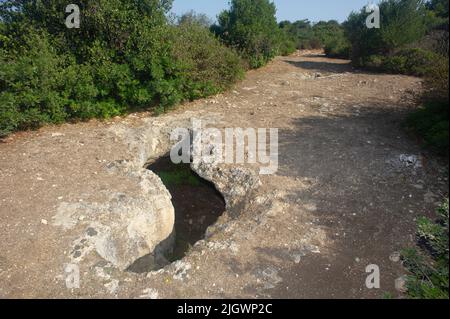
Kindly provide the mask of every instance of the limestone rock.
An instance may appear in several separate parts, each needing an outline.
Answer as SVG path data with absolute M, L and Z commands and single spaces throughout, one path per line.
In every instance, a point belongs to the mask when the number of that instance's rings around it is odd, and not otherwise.
M 172 249 L 173 245 L 174 220 L 175 216 L 170 194 L 161 182 L 160 178 L 150 171 L 143 169 L 140 173 L 140 184 L 141 192 L 135 197 L 131 197 L 124 194 L 113 194 L 107 203 L 73 204 L 62 203 L 55 216 L 53 225 L 63 227 L 67 230 L 80 226 L 84 226 L 84 234 L 73 242 L 71 257 L 73 263 L 78 263 L 92 251 L 96 251 L 102 258 L 121 270 L 125 270 L 140 258 L 150 254 L 163 254 Z M 83 214 L 86 218 L 81 221 L 78 217 Z
M 405 275 L 400 277 L 395 280 L 395 286 L 396 290 L 400 292 L 405 293 L 408 291 L 407 286 L 407 276 Z
M 211 165 L 204 162 L 194 163 L 191 164 L 192 170 L 196 172 L 200 177 L 213 183 L 217 189 L 225 198 L 227 209 L 231 209 L 244 199 L 248 193 L 258 187 L 261 183 L 258 173 L 247 167 L 229 167 L 225 165 Z

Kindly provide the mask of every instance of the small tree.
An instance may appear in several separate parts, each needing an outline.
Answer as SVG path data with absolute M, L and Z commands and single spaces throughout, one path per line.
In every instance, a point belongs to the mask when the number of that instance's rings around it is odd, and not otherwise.
M 277 23 L 276 16 L 276 7 L 270 0 L 232 0 L 230 9 L 222 12 L 219 16 L 219 26 L 214 27 L 215 32 L 217 32 L 228 45 L 238 48 L 249 61 L 252 68 L 256 68 L 265 64 L 278 53 L 280 41 L 280 30 Z
M 190 11 L 178 17 L 178 23 L 179 25 L 186 24 L 195 24 L 203 27 L 208 28 L 213 24 L 210 18 L 205 14 L 197 13 L 194 11 Z

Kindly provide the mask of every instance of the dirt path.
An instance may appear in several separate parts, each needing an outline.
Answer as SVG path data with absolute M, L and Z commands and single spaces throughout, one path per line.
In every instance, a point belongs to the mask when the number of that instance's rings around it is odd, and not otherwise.
M 66 231 L 52 223 L 58 210 L 71 204 L 108 203 L 112 191 L 133 195 L 137 185 L 128 178 L 109 172 L 109 164 L 131 157 L 129 144 L 116 133 L 146 125 L 148 114 L 131 115 L 124 119 L 44 128 L 38 131 L 16 134 L 0 144 L 0 298 L 60 297 L 191 298 L 229 297 L 268 298 L 381 298 L 386 291 L 398 296 L 393 281 L 404 273 L 402 266 L 388 259 L 392 253 L 414 244 L 415 218 L 432 214 L 442 196 L 448 194 L 447 168 L 423 152 L 401 129 L 401 123 L 407 111 L 414 107 L 411 93 L 420 90 L 420 80 L 412 77 L 355 72 L 346 61 L 328 59 L 313 52 L 305 52 L 295 56 L 279 58 L 263 69 L 249 72 L 246 80 L 224 95 L 187 104 L 156 120 L 162 123 L 168 119 L 207 116 L 220 121 L 220 127 L 280 128 L 280 167 L 276 175 L 262 177 L 262 186 L 249 196 L 237 219 L 226 215 L 210 231 L 208 239 L 199 243 L 183 260 L 159 272 L 138 275 L 119 271 L 93 254 L 80 264 L 81 289 L 66 289 L 64 265 L 68 263 L 72 243 L 77 239 L 76 231 Z M 370 264 L 379 265 L 381 273 L 381 289 L 370 290 L 365 287 L 365 267 Z M 401 155 L 416 155 L 419 161 L 410 165 L 400 160 Z

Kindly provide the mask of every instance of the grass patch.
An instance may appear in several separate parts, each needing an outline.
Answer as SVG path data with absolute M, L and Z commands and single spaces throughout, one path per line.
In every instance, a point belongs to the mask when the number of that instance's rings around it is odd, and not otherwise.
M 408 297 L 415 299 L 449 299 L 449 202 L 448 198 L 438 210 L 439 218 L 434 221 L 427 218 L 421 218 L 418 222 L 418 230 L 417 234 L 419 239 L 420 251 L 413 249 L 407 249 L 402 252 L 404 264 L 411 274 L 407 279 Z
M 180 165 L 175 165 L 169 169 L 158 172 L 158 174 L 162 181 L 166 186 L 178 186 L 185 185 L 197 187 L 202 184 L 201 178 L 192 171 L 188 165 L 178 164 Z

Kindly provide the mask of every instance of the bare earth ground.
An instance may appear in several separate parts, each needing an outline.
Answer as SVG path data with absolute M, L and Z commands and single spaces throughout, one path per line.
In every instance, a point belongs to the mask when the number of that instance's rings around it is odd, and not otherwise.
M 249 72 L 245 80 L 227 93 L 213 98 L 186 104 L 165 116 L 209 116 L 221 118 L 223 127 L 280 128 L 280 167 L 276 175 L 262 177 L 262 187 L 248 197 L 248 203 L 237 218 L 224 216 L 208 239 L 196 245 L 182 261 L 159 272 L 138 275 L 119 271 L 94 256 L 81 265 L 81 289 L 66 289 L 64 269 L 75 235 L 51 223 L 61 203 L 106 202 L 110 191 L 133 194 L 136 186 L 128 179 L 107 172 L 108 163 L 126 158 L 129 148 L 110 131 L 116 126 L 139 127 L 149 114 L 136 114 L 106 122 L 95 121 L 44 128 L 36 132 L 19 133 L 0 143 L 0 298 L 264 298 L 381 298 L 386 291 L 401 297 L 394 287 L 394 280 L 405 273 L 403 266 L 388 259 L 392 253 L 414 244 L 415 223 L 417 216 L 432 215 L 442 196 L 448 195 L 447 167 L 424 152 L 401 128 L 402 118 L 415 107 L 411 93 L 420 91 L 421 80 L 413 77 L 366 73 L 353 70 L 346 61 L 328 59 L 313 52 L 305 52 L 289 57 L 278 58 L 264 69 Z M 368 290 L 365 286 L 365 267 L 370 264 L 379 265 L 381 272 L 381 289 Z M 399 160 L 401 154 L 418 155 L 421 165 L 409 165 Z

